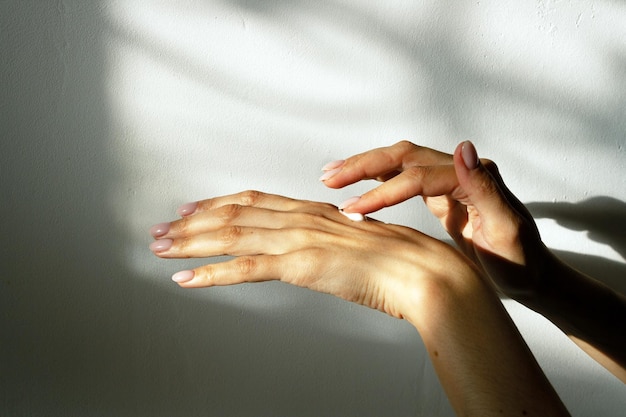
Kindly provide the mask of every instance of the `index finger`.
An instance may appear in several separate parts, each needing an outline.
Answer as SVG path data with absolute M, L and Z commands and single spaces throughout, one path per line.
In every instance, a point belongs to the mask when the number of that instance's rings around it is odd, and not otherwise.
M 324 184 L 331 188 L 339 188 L 366 179 L 376 179 L 385 181 L 398 175 L 411 167 L 420 166 L 433 166 L 453 163 L 452 155 L 437 151 L 428 147 L 419 146 L 407 141 L 401 141 L 391 146 L 378 148 L 350 157 L 340 166 L 332 176 L 323 179 Z
M 453 165 L 436 165 L 432 166 L 418 166 L 412 167 L 364 194 L 353 203 L 343 208 L 345 212 L 352 213 L 357 212 L 363 214 L 370 213 L 405 201 L 415 196 L 432 197 L 451 194 L 459 187 L 457 176 Z

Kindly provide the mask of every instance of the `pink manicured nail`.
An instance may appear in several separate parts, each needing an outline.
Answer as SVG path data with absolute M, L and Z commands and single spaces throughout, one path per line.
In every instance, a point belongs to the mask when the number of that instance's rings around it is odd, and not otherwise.
M 162 223 L 155 225 L 150 228 L 150 234 L 155 238 L 161 237 L 162 236 L 168 233 L 170 228 L 170 223 Z
M 150 249 L 154 252 L 161 252 L 169 250 L 171 247 L 173 242 L 172 239 L 161 239 L 155 241 L 150 244 Z
M 192 270 L 184 270 L 186 271 L 182 271 L 175 273 L 172 277 L 173 282 L 182 283 L 187 282 L 193 279 L 196 273 Z
M 461 151 L 461 155 L 463 159 L 465 165 L 467 169 L 472 170 L 479 166 L 479 161 L 476 149 L 473 144 L 469 141 L 465 141 L 462 146 Z
M 187 203 L 181 206 L 176 210 L 177 214 L 183 217 L 186 216 L 193 214 L 196 210 L 198 206 L 198 202 L 190 202 L 192 203 Z
M 345 201 L 340 204 L 339 204 L 338 208 L 341 210 L 343 210 L 348 207 L 354 204 L 359 201 L 361 197 L 359 196 L 354 196 L 356 197 L 352 197 Z
M 322 167 L 322 171 L 328 171 L 333 170 L 342 166 L 345 162 L 345 160 L 337 160 L 328 163 Z
M 326 172 L 319 178 L 320 181 L 324 181 L 329 179 L 341 171 L 341 168 L 335 168 L 337 169 L 333 169 Z

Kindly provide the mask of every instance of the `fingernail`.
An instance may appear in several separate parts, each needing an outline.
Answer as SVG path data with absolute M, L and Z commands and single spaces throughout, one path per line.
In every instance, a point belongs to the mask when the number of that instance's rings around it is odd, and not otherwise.
M 187 203 L 181 206 L 176 210 L 177 214 L 181 216 L 182 217 L 187 216 L 193 214 L 196 210 L 198 206 L 198 202 L 190 202 L 192 203 Z
M 322 167 L 322 171 L 328 171 L 341 167 L 345 162 L 345 160 L 337 160 L 328 163 Z
M 162 223 L 155 225 L 150 228 L 150 234 L 155 238 L 161 237 L 162 236 L 168 233 L 170 228 L 170 223 Z
M 335 168 L 337 169 L 333 169 L 326 172 L 319 178 L 320 181 L 324 181 L 329 179 L 341 171 L 341 168 Z
M 169 250 L 171 248 L 173 241 L 170 239 L 161 239 L 155 241 L 150 244 L 150 249 L 154 252 L 161 252 Z
M 343 210 L 348 207 L 354 204 L 359 201 L 361 197 L 360 196 L 356 196 L 348 199 L 340 204 L 339 203 L 338 209 Z
M 173 282 L 182 283 L 187 282 L 193 279 L 196 273 L 192 270 L 184 270 L 186 271 L 182 271 L 175 273 L 172 277 Z
M 461 154 L 465 165 L 469 170 L 475 169 L 479 164 L 479 160 L 476 149 L 473 144 L 469 141 L 465 141 L 462 146 L 461 150 Z

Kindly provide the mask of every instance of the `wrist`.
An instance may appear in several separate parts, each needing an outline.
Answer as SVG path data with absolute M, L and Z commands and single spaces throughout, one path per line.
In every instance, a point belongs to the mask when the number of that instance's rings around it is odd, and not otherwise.
M 558 311 L 561 297 L 563 288 L 572 272 L 572 269 L 555 256 L 542 242 L 541 246 L 535 255 L 536 259 L 532 272 L 534 281 L 533 290 L 527 296 L 516 298 L 516 300 L 535 311 L 545 316 L 549 316 L 553 311 Z
M 407 318 L 419 332 L 441 382 L 457 414 L 495 415 L 503 410 L 514 410 L 525 414 L 529 407 L 538 407 L 527 414 L 548 415 L 568 415 L 498 298 L 492 283 L 468 262 L 452 264 L 447 274 L 434 276 L 421 285 L 420 295 Z
M 456 312 L 469 307 L 483 297 L 495 296 L 495 288 L 478 270 L 474 265 L 462 255 L 455 253 L 442 264 L 446 267 L 433 272 L 426 277 L 420 277 L 410 296 L 406 307 L 404 317 L 421 333 L 425 331 L 435 323 L 445 322 L 444 318 L 451 310 Z

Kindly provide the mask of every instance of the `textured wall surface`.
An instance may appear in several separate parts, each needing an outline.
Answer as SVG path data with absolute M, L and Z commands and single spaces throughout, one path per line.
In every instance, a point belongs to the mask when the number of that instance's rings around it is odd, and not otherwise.
M 0 179 L 1 183 L 0 284 L 0 415 L 169 416 L 319 416 L 453 416 L 416 331 L 406 323 L 330 297 L 275 283 L 191 291 L 181 290 L 168 279 L 172 273 L 203 261 L 161 261 L 148 252 L 148 227 L 172 217 L 180 203 L 251 188 L 336 204 L 373 186 L 366 182 L 341 191 L 325 189 L 317 180 L 324 163 L 403 139 L 451 152 L 459 141 L 472 138 L 481 155 L 497 161 L 509 186 L 535 213 L 545 242 L 570 262 L 626 293 L 626 112 L 626 2 L 619 0 L 412 1 L 300 0 L 0 2 Z M 547 374 L 574 415 L 622 416 L 626 405 L 626 387 L 574 347 L 556 328 L 527 310 L 507 300 L 506 304 Z M 446 237 L 417 199 L 378 213 L 376 217 L 414 227 L 441 238 Z

